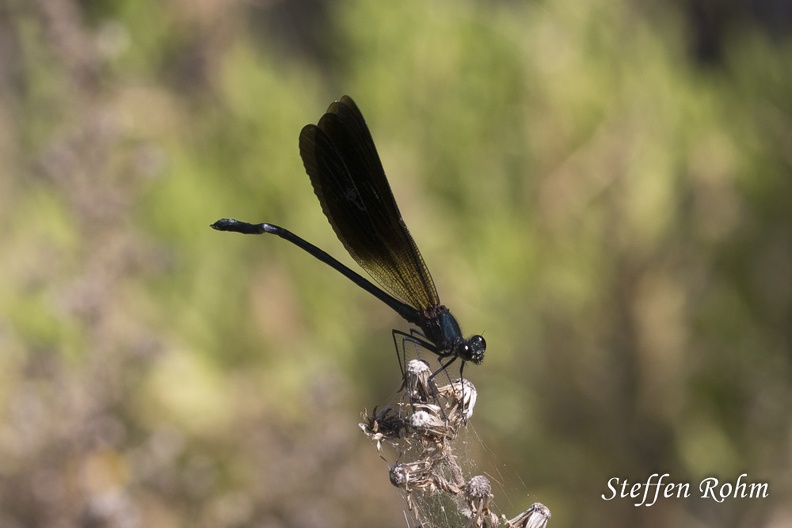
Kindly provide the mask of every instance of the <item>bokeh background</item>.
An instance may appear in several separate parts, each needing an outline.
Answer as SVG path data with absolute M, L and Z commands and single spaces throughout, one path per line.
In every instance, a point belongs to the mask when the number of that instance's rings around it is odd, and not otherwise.
M 320 211 L 297 152 L 298 132 L 345 92 L 354 97 L 368 120 L 400 207 L 442 294 L 467 333 L 484 333 L 489 345 L 486 363 L 465 371 L 480 391 L 469 455 L 496 480 L 496 505 L 510 517 L 539 500 L 552 509 L 551 527 L 789 527 L 792 523 L 792 15 L 789 3 L 760 0 L 591 1 L 293 0 L 5 0 L 0 6 L 0 527 L 404 527 L 401 496 L 387 482 L 387 467 L 357 428 L 360 411 L 388 401 L 400 382 L 389 329 L 407 327 L 392 311 L 284 241 L 213 232 L 208 225 L 222 216 L 281 224 L 351 263 Z M 765 499 L 663 500 L 648 509 L 627 500 L 602 501 L 610 477 L 642 481 L 656 471 L 695 485 L 707 476 L 770 483 Z

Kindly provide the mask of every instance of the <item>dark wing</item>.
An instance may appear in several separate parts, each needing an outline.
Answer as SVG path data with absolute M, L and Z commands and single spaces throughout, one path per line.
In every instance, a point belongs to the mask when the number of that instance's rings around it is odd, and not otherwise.
M 332 103 L 317 125 L 305 125 L 300 135 L 300 153 L 318 199 L 325 214 L 339 239 L 358 264 L 371 275 L 382 288 L 399 300 L 419 310 L 440 304 L 439 298 L 431 276 L 412 237 L 403 221 L 364 118 L 351 98 L 345 95 L 341 100 Z

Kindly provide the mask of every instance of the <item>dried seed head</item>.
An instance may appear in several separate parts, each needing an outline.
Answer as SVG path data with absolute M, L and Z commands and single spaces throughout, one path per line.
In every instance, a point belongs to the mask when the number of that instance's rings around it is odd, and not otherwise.
M 423 460 L 414 462 L 398 464 L 391 467 L 389 471 L 389 478 L 392 485 L 410 491 L 413 489 L 425 489 L 431 492 L 434 492 L 432 460 Z
M 407 483 L 407 476 L 403 466 L 399 465 L 395 465 L 390 468 L 389 473 L 389 480 L 393 486 L 401 488 L 405 488 Z
M 488 507 L 489 500 L 492 498 L 490 481 L 484 476 L 479 475 L 471 478 L 468 482 L 465 488 L 465 498 L 470 502 L 484 502 L 486 507 Z
M 530 506 L 527 510 L 510 520 L 505 521 L 508 528 L 545 528 L 551 516 L 550 509 L 541 503 L 537 502 Z
M 431 375 L 431 369 L 426 361 L 413 359 L 408 364 L 404 374 L 405 377 L 404 382 L 405 393 L 410 400 L 414 402 L 428 402 L 435 398 L 436 388 L 434 384 L 430 379 Z
M 424 410 L 418 410 L 410 418 L 410 426 L 419 431 L 437 435 L 443 435 L 446 430 L 445 422 L 437 416 Z
M 457 380 L 450 384 L 437 388 L 437 393 L 448 401 L 446 405 L 449 417 L 452 421 L 465 422 L 472 417 L 474 408 L 477 400 L 477 391 L 474 385 L 466 379 Z
M 378 412 L 375 406 L 374 414 L 370 416 L 365 410 L 361 415 L 363 422 L 358 424 L 360 428 L 371 440 L 376 442 L 377 450 L 381 452 L 383 440 L 388 440 L 392 443 L 397 439 L 402 437 L 406 425 L 405 421 L 392 406 L 386 406 Z

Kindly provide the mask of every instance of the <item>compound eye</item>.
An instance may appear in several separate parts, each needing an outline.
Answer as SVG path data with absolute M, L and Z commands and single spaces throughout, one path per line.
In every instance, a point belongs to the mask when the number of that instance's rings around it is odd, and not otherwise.
M 477 334 L 466 341 L 459 344 L 457 350 L 457 356 L 466 361 L 470 361 L 476 364 L 480 364 L 483 360 L 486 347 L 486 343 L 483 337 Z
M 486 348 L 486 342 L 484 338 L 479 335 L 474 335 L 469 341 L 469 347 L 472 349 L 469 353 L 470 360 L 475 364 L 479 364 L 483 361 Z

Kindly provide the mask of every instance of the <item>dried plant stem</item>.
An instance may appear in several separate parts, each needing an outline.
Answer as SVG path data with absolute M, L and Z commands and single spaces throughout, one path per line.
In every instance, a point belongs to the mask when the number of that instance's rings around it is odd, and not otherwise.
M 460 429 L 465 427 L 472 416 L 477 396 L 476 388 L 467 380 L 461 379 L 439 388 L 435 383 L 428 365 L 421 360 L 412 360 L 406 368 L 401 401 L 384 407 L 370 415 L 364 411 L 361 429 L 376 445 L 381 457 L 384 443 L 396 450 L 398 462 L 391 466 L 389 473 L 391 483 L 403 491 L 413 526 L 417 528 L 440 528 L 423 505 L 427 498 L 445 499 L 444 504 L 452 503 L 465 523 L 465 528 L 545 528 L 550 518 L 549 508 L 537 502 L 511 520 L 491 510 L 493 496 L 489 479 L 481 475 L 466 478 L 454 452 L 454 445 Z

